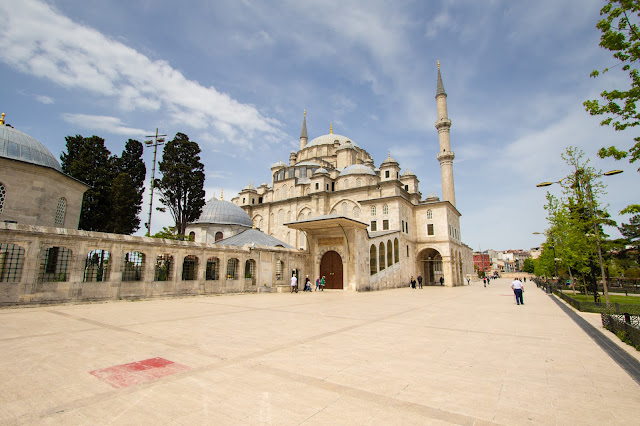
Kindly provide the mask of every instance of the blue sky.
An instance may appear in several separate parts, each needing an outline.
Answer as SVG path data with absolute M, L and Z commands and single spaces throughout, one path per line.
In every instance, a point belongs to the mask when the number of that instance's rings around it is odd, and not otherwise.
M 437 63 L 440 59 L 450 118 L 457 206 L 460 211 L 462 240 L 474 249 L 534 248 L 542 239 L 531 233 L 545 230 L 545 190 L 534 187 L 537 182 L 560 179 L 571 171 L 559 157 L 568 145 L 581 147 L 599 170 L 624 169 L 624 174 L 605 178 L 609 193 L 603 198 L 614 218 L 625 205 L 638 202 L 638 175 L 633 164 L 595 158 L 599 146 L 630 147 L 634 132 L 619 133 L 599 126 L 600 118 L 587 115 L 581 103 L 597 97 L 603 89 L 627 87 L 627 78 L 618 68 L 598 79 L 588 78 L 593 69 L 615 65 L 610 53 L 598 47 L 599 33 L 596 27 L 602 0 L 528 1 L 364 1 L 326 0 L 258 2 L 253 0 L 176 2 L 143 0 L 86 2 L 78 0 L 20 1 L 0 0 L 0 109 L 7 114 L 6 121 L 44 143 L 57 158 L 65 149 L 66 135 L 102 136 L 113 153 L 120 154 L 128 138 L 143 140 L 157 129 L 171 138 L 181 131 L 200 144 L 206 175 L 207 199 L 223 190 L 227 200 L 249 183 L 270 182 L 269 166 L 298 149 L 303 110 L 307 110 L 309 139 L 328 133 L 331 121 L 335 132 L 349 137 L 370 153 L 378 166 L 390 152 L 403 168 L 417 173 L 424 198 L 431 192 L 441 197 L 435 99 Z M 152 233 L 172 223 L 170 215 L 153 212 Z M 150 174 L 153 151 L 147 150 L 144 157 Z M 550 189 L 559 196 L 559 185 Z

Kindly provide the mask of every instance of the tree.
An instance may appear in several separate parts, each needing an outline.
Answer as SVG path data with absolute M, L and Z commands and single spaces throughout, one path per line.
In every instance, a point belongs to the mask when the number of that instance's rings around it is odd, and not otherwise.
M 79 224 L 79 229 L 93 231 L 107 232 L 110 219 L 111 207 L 109 187 L 114 176 L 114 162 L 110 152 L 105 146 L 104 139 L 94 135 L 88 138 L 79 135 L 66 137 L 67 152 L 61 155 L 62 171 L 70 176 L 83 182 L 90 186 L 84 195 Z
M 139 215 L 142 205 L 142 198 L 146 168 L 142 160 L 142 143 L 131 139 L 127 142 L 120 158 L 111 155 L 110 151 L 106 148 L 104 139 L 94 135 L 87 138 L 80 135 L 66 137 L 67 151 L 60 156 L 63 172 L 89 185 L 90 189 L 85 191 L 79 225 L 79 229 L 94 231 L 131 234 L 139 228 L 140 222 Z
M 532 259 L 530 258 L 528 258 L 524 260 L 523 267 L 523 271 L 529 273 L 533 273 L 534 271 L 534 263 Z
M 177 234 L 184 236 L 187 224 L 197 219 L 200 215 L 205 202 L 204 182 L 205 178 L 203 165 L 200 161 L 200 149 L 197 143 L 189 140 L 188 136 L 182 133 L 177 133 L 173 140 L 167 143 L 164 150 L 162 159 L 159 163 L 159 170 L 163 175 L 161 179 L 156 179 L 154 186 L 160 193 L 160 202 L 168 207 L 175 222 L 175 227 Z
M 634 127 L 640 125 L 640 115 L 636 109 L 636 104 L 640 99 L 640 74 L 637 68 L 638 59 L 640 59 L 640 29 L 637 24 L 640 17 L 640 2 L 636 0 L 609 0 L 601 10 L 599 15 L 603 17 L 595 26 L 601 31 L 600 46 L 612 52 L 617 63 L 613 67 L 622 66 L 622 70 L 628 73 L 631 85 L 625 90 L 606 90 L 601 93 L 602 104 L 597 100 L 589 100 L 583 103 L 590 115 L 603 115 L 607 117 L 601 121 L 601 125 L 610 125 L 617 131 L 623 131 L 630 127 Z M 614 146 L 606 148 L 601 148 L 598 154 L 601 158 L 612 157 L 618 160 L 629 157 L 629 162 L 633 163 L 640 158 L 640 136 L 633 138 L 635 144 L 627 150 L 619 149 Z M 600 71 L 594 70 L 590 76 L 595 78 L 600 75 Z M 602 74 L 607 73 L 611 69 L 607 67 L 602 70 Z
M 110 232 L 126 234 L 131 234 L 138 230 L 140 226 L 140 220 L 139 215 L 142 209 L 143 196 L 144 190 L 144 182 L 146 174 L 146 168 L 142 159 L 143 151 L 143 144 L 136 140 L 130 139 L 126 142 L 125 148 L 122 153 L 121 157 L 116 159 L 116 166 L 118 174 L 126 174 L 129 178 L 128 182 L 119 181 L 117 187 L 115 179 L 112 188 L 112 196 L 115 208 L 119 210 L 117 214 L 113 211 Z M 116 203 L 125 203 L 120 205 L 116 207 Z
M 140 211 L 140 200 L 139 193 L 128 173 L 119 173 L 113 181 L 110 190 L 111 210 L 110 219 L 107 228 L 107 232 L 130 235 L 139 228 L 140 220 L 137 215 Z

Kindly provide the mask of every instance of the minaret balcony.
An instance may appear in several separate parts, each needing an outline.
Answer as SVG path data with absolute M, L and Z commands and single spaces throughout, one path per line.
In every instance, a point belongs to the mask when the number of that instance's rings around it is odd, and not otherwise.
M 450 119 L 442 118 L 443 119 L 439 119 L 435 124 L 436 129 L 440 130 L 442 128 L 450 128 L 451 126 L 451 121 Z
M 442 163 L 443 162 L 447 162 L 447 161 L 451 162 L 455 159 L 455 155 L 453 151 L 443 151 L 437 155 L 437 160 Z

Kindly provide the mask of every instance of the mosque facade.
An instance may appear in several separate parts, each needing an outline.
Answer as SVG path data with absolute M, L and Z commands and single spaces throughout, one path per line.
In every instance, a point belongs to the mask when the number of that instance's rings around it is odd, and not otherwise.
M 328 288 L 361 291 L 406 286 L 411 277 L 421 276 L 427 285 L 461 286 L 473 271 L 472 250 L 462 242 L 460 227 L 460 212 L 456 209 L 453 169 L 454 154 L 450 145 L 450 121 L 447 110 L 447 98 L 439 67 L 436 96 L 439 149 L 437 157 L 441 169 L 442 199 L 431 194 L 423 200 L 416 175 L 408 170 L 403 172 L 398 162 L 389 155 L 378 167 L 365 149 L 346 136 L 331 133 L 308 140 L 306 114 L 303 118 L 299 151 L 290 153 L 288 165 L 280 161 L 271 166 L 272 184 L 264 183 L 257 188 L 252 185 L 246 186 L 232 202 L 245 210 L 251 218 L 255 227 L 309 255 L 309 264 L 304 272 L 312 277 L 325 276 Z

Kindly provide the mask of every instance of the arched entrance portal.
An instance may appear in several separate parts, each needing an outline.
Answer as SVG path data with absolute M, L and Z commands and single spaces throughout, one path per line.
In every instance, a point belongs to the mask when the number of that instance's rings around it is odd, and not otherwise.
M 327 251 L 322 257 L 320 265 L 320 277 L 324 276 L 326 281 L 325 288 L 330 289 L 343 289 L 343 268 L 341 256 L 336 251 Z
M 422 274 L 425 285 L 439 285 L 440 277 L 444 277 L 443 272 L 442 257 L 437 250 L 430 248 L 422 251 L 418 257 L 419 266 L 418 269 Z

